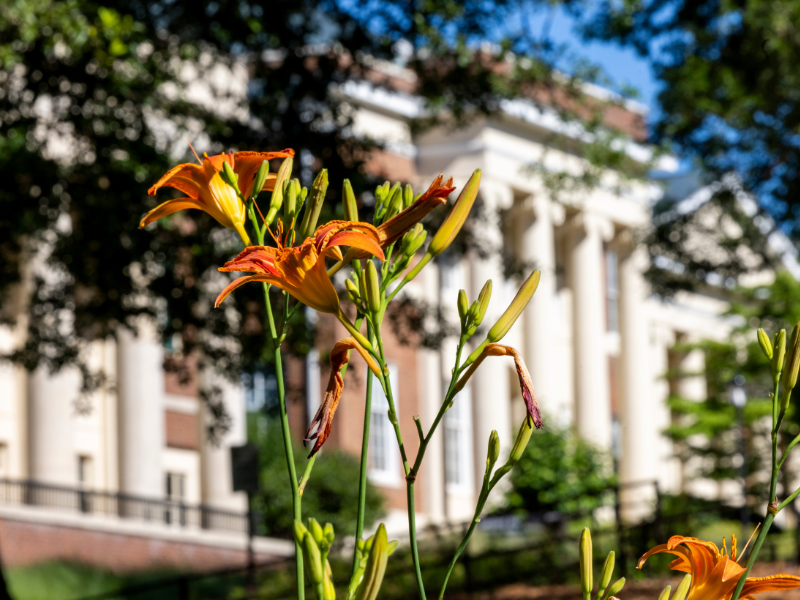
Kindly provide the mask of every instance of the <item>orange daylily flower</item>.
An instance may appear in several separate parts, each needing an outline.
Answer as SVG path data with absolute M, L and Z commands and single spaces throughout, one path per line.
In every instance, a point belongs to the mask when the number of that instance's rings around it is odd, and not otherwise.
M 201 165 L 190 163 L 181 164 L 171 169 L 154 185 L 147 192 L 153 197 L 160 188 L 166 186 L 175 188 L 185 193 L 187 197 L 169 200 L 159 205 L 150 211 L 141 219 L 139 227 L 141 228 L 158 219 L 183 209 L 197 209 L 205 211 L 225 227 L 237 231 L 245 243 L 249 246 L 249 238 L 245 230 L 246 208 L 233 189 L 220 176 L 224 163 L 228 162 L 239 177 L 239 188 L 246 198 L 250 196 L 256 173 L 264 160 L 293 157 L 295 153 L 291 148 L 278 152 L 240 152 L 211 156 L 205 155 Z M 263 190 L 273 190 L 276 174 L 269 174 Z
M 248 247 L 233 260 L 228 262 L 218 270 L 225 272 L 241 271 L 253 274 L 233 280 L 219 295 L 214 306 L 219 305 L 232 291 L 251 281 L 266 282 L 284 290 L 304 304 L 318 311 L 340 315 L 339 298 L 325 268 L 325 256 L 340 260 L 342 256 L 339 246 L 356 247 L 384 261 L 384 255 L 379 245 L 376 228 L 366 223 L 343 221 L 332 221 L 320 227 L 298 247 L 284 247 L 278 235 L 278 248 L 261 246 Z
M 452 184 L 452 177 L 443 185 L 443 174 L 440 174 L 431 184 L 426 192 L 409 206 L 401 212 L 382 224 L 377 228 L 381 248 L 385 249 L 399 239 L 430 212 L 437 207 L 446 202 L 447 197 L 455 188 Z M 345 264 L 355 259 L 367 258 L 367 254 L 354 248 L 347 252 L 344 259 Z
M 670 564 L 671 569 L 691 574 L 691 586 L 686 600 L 725 600 L 731 598 L 740 578 L 744 575 L 745 567 L 736 563 L 736 539 L 733 537 L 730 557 L 726 552 L 721 553 L 714 543 L 700 540 L 694 537 L 672 536 L 667 543 L 656 546 L 642 556 L 637 565 L 639 569 L 650 556 L 660 553 L 670 553 L 679 557 Z M 740 598 L 745 599 L 762 592 L 800 588 L 800 577 L 789 575 L 773 575 L 765 577 L 751 577 L 745 581 Z
M 543 428 L 540 408 L 537 401 L 529 372 L 521 356 L 513 347 L 493 343 L 485 346 L 481 353 L 457 383 L 455 390 L 460 391 L 478 368 L 485 358 L 492 356 L 511 356 L 514 360 L 522 395 L 525 402 L 528 415 L 537 429 Z
M 332 369 L 325 396 L 319 408 L 306 433 L 305 441 L 317 440 L 308 457 L 315 455 L 330 435 L 333 418 L 343 391 L 344 382 L 340 371 L 349 361 L 350 350 L 355 350 L 359 352 L 372 372 L 379 377 L 381 372 L 379 365 L 369 354 L 352 336 L 338 342 L 334 345 L 330 357 L 330 361 Z

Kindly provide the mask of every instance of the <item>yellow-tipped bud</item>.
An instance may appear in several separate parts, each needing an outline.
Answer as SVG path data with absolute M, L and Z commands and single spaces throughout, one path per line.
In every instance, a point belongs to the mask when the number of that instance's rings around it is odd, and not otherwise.
M 786 354 L 786 358 L 782 375 L 782 383 L 784 390 L 784 394 L 788 394 L 796 385 L 798 377 L 798 371 L 800 371 L 800 321 L 793 330 Z
M 328 187 L 328 174 L 327 169 L 322 169 L 313 182 L 309 201 L 306 207 L 302 224 L 298 232 L 298 239 L 302 241 L 311 236 L 315 229 Z
M 463 189 L 456 202 L 453 208 L 433 238 L 428 248 L 427 253 L 435 257 L 446 249 L 452 242 L 461 229 L 472 207 L 477 196 L 481 177 L 481 170 L 477 169 L 473 174 Z
M 514 298 L 504 313 L 492 327 L 487 335 L 487 339 L 490 343 L 494 343 L 502 339 L 508 332 L 529 302 L 533 296 L 538 286 L 541 274 L 539 270 L 535 270 L 523 284 Z
M 773 357 L 773 348 L 769 338 L 763 328 L 759 328 L 757 332 L 757 337 L 758 343 L 767 359 L 771 361 Z
M 345 221 L 358 222 L 358 208 L 355 196 L 349 179 L 345 179 L 343 183 L 342 200 L 344 217 Z
M 479 294 L 477 302 L 480 304 L 476 315 L 474 319 L 474 324 L 476 327 L 481 324 L 486 313 L 487 312 L 492 292 L 492 279 L 486 281 Z
M 371 312 L 376 313 L 380 311 L 381 307 L 381 301 L 380 284 L 376 267 L 372 260 L 367 260 L 366 274 L 362 275 L 362 278 L 366 279 L 366 295 L 367 307 Z
M 357 593 L 356 600 L 375 600 L 380 590 L 385 573 L 386 567 L 388 560 L 388 544 L 385 526 L 382 523 L 374 536 L 362 582 Z
M 782 329 L 775 336 L 773 343 L 773 350 L 772 365 L 773 377 L 776 377 L 778 373 L 782 372 L 784 367 L 784 362 L 786 351 L 786 331 Z
M 403 205 L 404 209 L 409 207 L 413 203 L 414 199 L 414 195 L 412 186 L 410 184 L 406 184 L 404 188 L 403 195 Z
M 361 300 L 358 287 L 356 285 L 352 280 L 348 279 L 345 281 L 345 285 L 347 292 L 348 297 L 355 305 L 359 306 L 361 304 Z
M 499 435 L 496 430 L 492 430 L 488 444 L 487 459 L 487 468 L 490 469 L 495 465 L 499 457 L 500 449 L 500 444 Z
M 658 598 L 658 600 L 669 600 L 670 592 L 672 587 L 668 585 L 663 589 Z
M 584 528 L 581 534 L 579 552 L 580 565 L 581 587 L 585 599 L 588 598 L 592 591 L 593 587 L 593 569 L 592 540 L 589 528 Z
M 468 310 L 469 312 L 469 304 L 466 292 L 465 290 L 461 289 L 458 294 L 457 303 L 458 313 L 463 326 Z
M 626 579 L 623 577 L 618 580 L 609 588 L 608 593 L 608 597 L 613 597 L 621 591 L 625 585 Z
M 600 574 L 599 587 L 597 598 L 601 599 L 610 582 L 613 572 L 615 564 L 615 552 L 611 551 L 607 556 Z
M 303 536 L 303 553 L 311 581 L 316 584 L 322 583 L 324 579 L 324 572 L 322 564 L 322 559 L 320 551 L 310 531 Z
M 675 593 L 672 600 L 685 600 L 688 594 L 691 582 L 691 575 L 687 573 L 677 588 Z
M 533 424 L 530 423 L 530 419 L 526 417 L 521 425 L 508 459 L 507 464 L 514 465 L 519 461 L 527 446 L 533 431 Z

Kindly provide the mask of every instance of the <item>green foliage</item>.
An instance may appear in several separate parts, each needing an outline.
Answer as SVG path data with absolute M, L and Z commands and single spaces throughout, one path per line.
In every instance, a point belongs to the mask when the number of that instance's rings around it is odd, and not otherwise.
M 769 396 L 773 388 L 769 364 L 757 342 L 756 329 L 762 326 L 770 337 L 783 327 L 789 333 L 795 322 L 800 320 L 800 284 L 788 273 L 778 272 L 772 284 L 739 290 L 729 311 L 730 317 L 739 319 L 741 325 L 734 330 L 730 339 L 723 341 L 702 341 L 698 343 L 678 345 L 674 350 L 679 353 L 697 350 L 704 352 L 705 367 L 702 373 L 676 369 L 665 375 L 675 381 L 690 377 L 703 377 L 707 385 L 707 398 L 699 401 L 674 395 L 669 398 L 669 405 L 673 412 L 673 423 L 664 433 L 675 442 L 679 457 L 685 462 L 697 456 L 700 463 L 694 463 L 691 472 L 694 477 L 718 480 L 740 480 L 740 419 L 744 429 L 747 473 L 756 473 L 769 467 L 769 456 L 762 441 L 769 437 L 769 422 L 763 418 L 771 414 L 771 400 Z M 730 387 L 738 374 L 744 378 L 744 389 L 748 399 L 740 416 L 729 399 Z M 782 435 L 790 439 L 799 433 L 798 412 L 790 405 Z M 748 493 L 755 494 L 766 493 L 761 482 L 748 477 Z
M 534 432 L 522 457 L 510 474 L 511 488 L 506 496 L 509 508 L 525 513 L 538 513 L 550 511 L 571 512 L 591 511 L 603 504 L 605 492 L 617 484 L 613 472 L 610 457 L 584 440 L 580 439 L 572 429 L 560 428 L 549 425 L 546 430 Z
M 321 523 L 332 523 L 338 540 L 355 534 L 358 502 L 359 476 L 359 463 L 357 459 L 340 450 L 323 449 L 317 456 L 313 471 L 302 495 L 303 515 L 314 518 Z M 257 440 L 261 454 L 261 492 L 256 498 L 254 508 L 261 515 L 260 524 L 263 535 L 288 538 L 293 538 L 293 517 L 291 492 L 287 479 L 286 464 L 279 421 L 259 415 L 251 415 L 251 439 Z M 372 524 L 385 515 L 383 495 L 368 482 L 365 506 L 365 528 L 369 528 Z M 298 446 L 293 449 L 298 477 L 303 473 L 307 462 L 308 449 Z M 261 427 L 256 424 L 261 419 Z

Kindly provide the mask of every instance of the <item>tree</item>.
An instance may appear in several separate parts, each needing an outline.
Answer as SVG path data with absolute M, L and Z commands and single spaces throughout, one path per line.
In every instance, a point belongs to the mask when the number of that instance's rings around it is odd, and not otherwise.
M 731 174 L 730 185 L 720 186 L 709 204 L 719 209 L 709 221 L 708 205 L 665 219 L 650 238 L 651 252 L 682 266 L 681 273 L 652 272 L 661 293 L 703 285 L 706 274 L 712 271 L 730 279 L 771 261 L 764 235 L 776 228 L 790 234 L 795 241 L 800 230 L 800 159 L 796 133 L 800 124 L 800 77 L 795 66 L 800 58 L 800 46 L 797 42 L 800 7 L 797 3 L 750 0 L 734 2 L 667 0 L 605 0 L 591 16 L 581 19 L 585 36 L 629 45 L 650 60 L 662 87 L 658 97 L 660 109 L 652 131 L 652 142 L 668 144 L 679 154 L 690 159 L 714 181 Z M 718 227 L 708 239 L 727 250 L 712 257 L 698 250 L 697 238 L 687 235 L 687 229 L 714 230 L 723 215 L 731 216 L 740 223 L 750 222 L 742 231 L 724 232 Z M 757 201 L 757 207 L 743 206 L 737 191 L 752 193 Z M 762 260 L 749 263 L 741 260 L 741 248 L 751 249 Z M 670 202 L 657 208 L 657 212 L 671 210 L 675 207 Z
M 90 371 L 85 358 L 87 342 L 115 335 L 121 326 L 136 328 L 139 314 L 155 318 L 162 336 L 183 349 L 177 356 L 194 356 L 234 377 L 266 361 L 257 289 L 246 289 L 229 300 L 225 311 L 210 308 L 221 279 L 215 269 L 240 249 L 236 236 L 198 211 L 185 211 L 139 232 L 138 219 L 155 202 L 144 193 L 172 164 L 193 160 L 183 137 L 191 138 L 200 152 L 293 148 L 298 151 L 297 173 L 306 185 L 323 162 L 332 182 L 325 214 L 337 215 L 339 183 L 348 176 L 359 193 L 371 179 L 362 169 L 376 143 L 351 135 L 352 113 L 336 91 L 346 80 L 364 78 L 391 85 L 391 77 L 375 65 L 401 63 L 417 75 L 414 89 L 430 108 L 421 126 L 443 121 L 455 125 L 498 110 L 502 99 L 522 96 L 610 133 L 598 136 L 596 145 L 612 149 L 615 136 L 602 120 L 606 104 L 584 96 L 577 81 L 555 76 L 551 66 L 558 50 L 525 27 L 503 27 L 524 8 L 519 3 L 442 0 L 414 4 L 393 0 L 370 3 L 298 1 L 74 0 L 13 0 L 0 6 L 0 178 L 0 301 L 4 323 L 24 318 L 27 329 L 24 345 L 3 356 L 32 369 L 41 364 L 56 370 L 70 364 L 82 369 L 85 392 L 106 384 L 103 374 Z M 312 339 L 301 317 L 296 321 L 288 344 L 296 353 L 306 352 Z M 591 165 L 618 161 L 623 151 L 587 152 Z M 532 0 L 523 4 L 527 12 L 548 3 Z M 487 49 L 479 44 L 487 39 L 497 44 Z

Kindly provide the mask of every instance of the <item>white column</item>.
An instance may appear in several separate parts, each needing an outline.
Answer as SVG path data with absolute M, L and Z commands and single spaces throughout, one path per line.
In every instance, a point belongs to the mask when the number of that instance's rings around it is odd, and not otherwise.
M 613 230 L 611 223 L 596 216 L 583 213 L 577 217 L 572 237 L 572 245 L 570 259 L 571 283 L 574 299 L 573 304 L 576 394 L 576 422 L 578 431 L 581 436 L 603 448 L 611 449 L 611 421 L 608 361 L 605 345 L 606 322 L 603 253 L 603 240 L 611 237 Z
M 555 316 L 556 270 L 555 245 L 552 214 L 553 206 L 549 198 L 537 195 L 533 200 L 534 221 L 526 228 L 521 237 L 522 260 L 534 263 L 536 267 L 541 270 L 541 278 L 537 291 L 525 311 L 524 318 L 524 334 L 525 342 L 524 351 L 538 401 L 545 415 L 555 415 L 557 411 L 556 399 L 557 374 L 554 349 L 556 320 Z
M 117 370 L 118 375 L 120 488 L 122 492 L 133 495 L 162 498 L 166 492 L 162 462 L 165 440 L 163 348 L 155 326 L 150 320 L 141 319 L 138 328 L 138 336 L 123 327 L 118 333 Z
M 620 475 L 622 483 L 641 482 L 656 480 L 658 475 L 657 441 L 661 434 L 656 424 L 654 398 L 651 377 L 652 370 L 649 361 L 648 323 L 646 307 L 647 289 L 643 276 L 647 258 L 642 249 L 635 249 L 621 260 L 619 272 L 620 294 L 621 373 L 622 393 L 620 417 L 622 432 L 622 444 L 620 460 Z M 636 521 L 649 513 L 647 501 L 652 499 L 655 491 L 653 485 L 626 488 L 623 500 L 631 506 L 625 517 Z
M 51 374 L 46 366 L 40 366 L 29 376 L 28 385 L 29 409 L 29 425 L 30 477 L 35 481 L 54 484 L 73 485 L 77 484 L 77 458 L 74 453 L 72 433 L 73 417 L 75 408 L 74 403 L 78 396 L 80 385 L 80 375 L 78 371 L 68 367 L 57 373 Z
M 475 484 L 479 485 L 483 478 L 488 440 L 493 429 L 497 430 L 501 441 L 501 461 L 510 450 L 515 433 L 511 423 L 511 397 L 509 375 L 513 364 L 510 359 L 490 358 L 483 363 L 471 379 L 473 406 L 473 430 L 475 466 L 474 475 Z M 493 279 L 493 295 L 483 322 L 489 328 L 504 311 L 510 298 L 505 299 L 503 269 L 500 257 L 494 256 L 486 260 L 473 255 L 469 261 L 471 268 L 468 296 L 472 302 L 476 299 L 486 280 Z M 481 197 L 488 215 L 495 215 L 501 206 L 510 205 L 512 197 L 510 188 L 488 182 L 482 184 Z M 484 232 L 485 239 L 493 245 L 503 245 L 502 231 L 487 226 Z M 494 224 L 495 218 L 487 218 L 487 225 Z M 482 340 L 474 339 L 476 345 Z M 448 369 L 453 365 L 447 364 Z
M 207 367 L 202 374 L 202 385 L 206 390 L 218 389 L 226 412 L 230 418 L 230 428 L 215 444 L 201 436 L 203 441 L 202 452 L 203 503 L 220 509 L 240 511 L 246 510 L 246 494 L 242 492 L 234 492 L 232 488 L 231 457 L 230 447 L 242 445 L 247 441 L 246 412 L 243 386 L 233 383 L 213 371 L 213 367 Z M 208 412 L 207 407 L 203 405 L 201 426 L 204 430 L 207 424 Z

